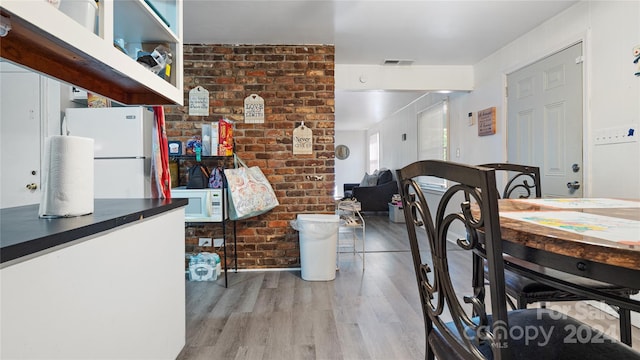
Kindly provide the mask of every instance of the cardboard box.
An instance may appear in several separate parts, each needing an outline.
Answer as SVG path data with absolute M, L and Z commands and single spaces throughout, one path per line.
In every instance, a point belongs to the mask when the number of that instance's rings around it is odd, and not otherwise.
M 105 97 L 101 96 L 88 92 L 87 93 L 87 107 L 92 108 L 102 108 L 111 107 L 111 101 Z
M 227 120 L 223 119 L 218 122 L 219 140 L 219 147 L 218 156 L 229 156 L 233 155 L 233 124 Z
M 175 188 L 179 186 L 178 169 L 178 162 L 174 160 L 170 160 L 169 163 L 169 167 L 171 183 L 171 188 Z
M 212 150 L 211 143 L 211 139 L 212 133 L 210 124 L 202 124 L 202 156 L 209 156 L 213 155 Z
M 219 139 L 218 122 L 212 122 L 211 125 L 211 142 L 210 146 L 211 150 L 211 155 L 215 155 L 214 156 L 218 155 L 219 141 Z

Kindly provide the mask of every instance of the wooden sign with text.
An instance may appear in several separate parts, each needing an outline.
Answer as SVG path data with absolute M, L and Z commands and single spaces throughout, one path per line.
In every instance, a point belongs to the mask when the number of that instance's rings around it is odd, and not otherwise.
M 264 123 L 265 117 L 265 107 L 263 98 L 256 94 L 252 94 L 244 99 L 244 119 L 245 123 Z
M 292 140 L 293 148 L 293 155 L 306 154 L 313 154 L 313 137 L 312 130 L 304 125 L 304 123 L 298 127 L 293 130 L 293 142 Z
M 485 109 L 478 112 L 477 122 L 478 124 L 478 135 L 481 136 L 492 135 L 496 133 L 496 107 L 490 107 L 492 108 Z
M 188 111 L 189 115 L 202 116 L 209 116 L 209 93 L 206 89 L 201 86 L 197 86 L 189 91 L 189 98 Z

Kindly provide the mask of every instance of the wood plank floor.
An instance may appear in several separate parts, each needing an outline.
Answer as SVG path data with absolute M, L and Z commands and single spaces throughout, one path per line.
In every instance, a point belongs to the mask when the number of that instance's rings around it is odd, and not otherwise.
M 225 290 L 223 279 L 215 283 L 199 282 L 186 282 L 187 307 L 187 331 L 186 344 L 178 359 L 281 359 L 424 359 L 424 327 L 406 233 L 405 225 L 390 222 L 387 216 L 366 216 L 366 269 L 362 271 L 362 260 L 360 256 L 344 253 L 340 255 L 339 270 L 334 281 L 312 282 L 301 280 L 300 271 L 249 271 L 229 274 L 229 287 Z M 451 270 L 461 286 L 469 284 L 470 261 L 465 251 L 458 251 L 452 261 Z M 600 326 L 617 338 L 617 319 L 603 313 L 589 306 L 590 315 L 588 321 Z M 584 312 L 585 303 L 554 303 L 547 306 L 570 312 Z M 640 329 L 633 328 L 634 348 L 640 349 Z

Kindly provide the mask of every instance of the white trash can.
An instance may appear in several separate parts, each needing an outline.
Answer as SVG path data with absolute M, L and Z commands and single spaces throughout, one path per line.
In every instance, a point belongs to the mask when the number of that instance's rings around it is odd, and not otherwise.
M 312 281 L 325 281 L 334 280 L 336 275 L 336 265 L 337 247 L 339 224 L 339 216 L 327 214 L 297 214 L 297 220 L 291 222 L 292 227 L 299 231 L 300 248 L 301 275 L 303 280 Z

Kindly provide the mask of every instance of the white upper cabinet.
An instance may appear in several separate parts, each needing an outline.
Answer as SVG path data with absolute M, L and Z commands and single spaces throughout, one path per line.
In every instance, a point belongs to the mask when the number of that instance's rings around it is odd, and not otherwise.
M 4 0 L 0 3 L 2 16 L 10 21 L 11 29 L 7 35 L 0 40 L 0 57 L 65 82 L 128 105 L 183 105 L 182 0 L 100 0 L 96 27 L 98 35 L 44 0 Z M 134 58 L 136 49 L 153 50 L 154 44 L 168 46 L 172 54 L 171 72 L 166 80 L 138 63 Z M 87 0 L 62 0 L 79 5 Z

